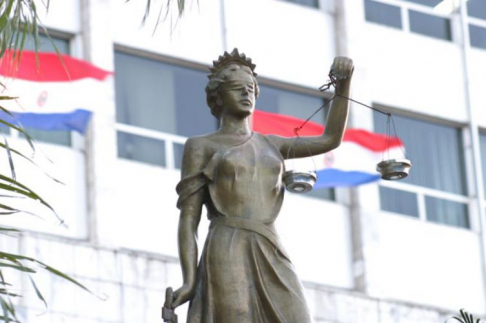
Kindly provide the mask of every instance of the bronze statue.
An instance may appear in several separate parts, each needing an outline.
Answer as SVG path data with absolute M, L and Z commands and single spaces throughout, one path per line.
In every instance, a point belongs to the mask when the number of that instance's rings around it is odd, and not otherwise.
M 183 286 L 174 292 L 172 309 L 190 300 L 187 323 L 256 323 L 260 322 L 279 323 L 302 323 L 311 321 L 301 284 L 273 226 L 283 202 L 284 188 L 281 177 L 284 172 L 284 159 L 290 146 L 293 158 L 322 154 L 339 146 L 346 126 L 348 111 L 348 99 L 337 96 L 332 103 L 324 132 L 321 136 L 305 137 L 306 142 L 278 136 L 265 136 L 251 131 L 249 122 L 259 93 L 254 64 L 236 49 L 230 54 L 226 52 L 214 63 L 206 89 L 207 101 L 213 115 L 220 120 L 220 128 L 216 133 L 189 138 L 184 149 L 182 168 L 182 179 L 177 186 L 179 197 L 177 206 L 181 210 L 179 224 L 179 252 L 183 275 Z M 337 92 L 345 97 L 349 97 L 353 64 L 349 58 L 336 57 L 331 69 L 338 81 Z M 196 238 L 203 205 L 207 208 L 211 225 L 199 263 Z

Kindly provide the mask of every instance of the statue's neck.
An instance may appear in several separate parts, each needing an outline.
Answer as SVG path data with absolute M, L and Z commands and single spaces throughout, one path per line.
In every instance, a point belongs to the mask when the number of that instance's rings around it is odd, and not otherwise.
M 252 133 L 250 126 L 250 116 L 246 117 L 240 118 L 230 115 L 222 115 L 220 121 L 220 125 L 219 132 L 225 134 L 229 134 L 241 136 L 246 136 Z

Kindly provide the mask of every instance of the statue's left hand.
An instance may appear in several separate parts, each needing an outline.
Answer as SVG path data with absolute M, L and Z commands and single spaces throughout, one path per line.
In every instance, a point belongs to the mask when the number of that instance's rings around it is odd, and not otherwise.
M 192 299 L 195 289 L 195 285 L 193 286 L 190 284 L 183 284 L 183 286 L 174 292 L 174 299 L 172 303 L 172 308 L 175 308 L 174 309 L 179 306 Z
M 336 77 L 339 81 L 348 80 L 350 79 L 353 73 L 354 67 L 353 61 L 350 59 L 346 57 L 335 57 L 334 61 L 331 67 L 331 71 Z

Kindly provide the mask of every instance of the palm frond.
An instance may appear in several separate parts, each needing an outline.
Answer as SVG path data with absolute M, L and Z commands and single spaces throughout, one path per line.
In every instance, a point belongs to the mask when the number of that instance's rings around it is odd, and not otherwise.
M 163 1 L 158 10 L 157 19 L 155 23 L 154 30 L 153 32 L 155 32 L 161 22 L 165 22 L 171 10 L 173 2 L 176 2 L 177 8 L 177 18 L 180 19 L 183 15 L 185 11 L 186 5 L 186 0 L 167 0 L 164 6 Z M 146 0 L 146 4 L 144 14 L 142 20 L 142 24 L 145 24 L 150 14 L 153 9 L 153 0 Z M 127 3 L 131 0 L 126 0 Z
M 445 321 L 447 322 L 451 319 L 453 319 L 461 323 L 480 323 L 482 322 L 479 318 L 475 319 L 472 314 L 470 314 L 466 311 L 464 309 L 460 309 L 461 318 L 454 316 Z

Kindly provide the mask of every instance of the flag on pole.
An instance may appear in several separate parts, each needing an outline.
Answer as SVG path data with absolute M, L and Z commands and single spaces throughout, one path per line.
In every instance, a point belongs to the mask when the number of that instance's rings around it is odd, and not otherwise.
M 403 145 L 400 139 L 396 137 L 390 137 L 360 129 L 346 129 L 341 146 L 325 154 L 312 157 L 313 161 L 308 158 L 303 158 L 299 160 L 286 162 L 287 167 L 293 167 L 306 170 L 311 170 L 315 167 L 318 178 L 314 188 L 340 187 L 356 186 L 380 180 L 380 175 L 376 170 L 376 165 L 384 159 L 388 159 L 388 155 L 394 158 L 403 158 Z M 294 129 L 300 126 L 305 120 L 283 115 L 256 110 L 253 115 L 253 130 L 266 135 L 272 134 L 287 137 L 295 137 Z M 314 136 L 321 135 L 324 130 L 324 126 L 309 121 L 299 132 L 299 136 Z
M 0 62 L 0 81 L 3 85 L 0 96 L 18 97 L 16 100 L 3 100 L 1 105 L 13 114 L 13 117 L 0 110 L 0 118 L 15 125 L 19 122 L 25 127 L 41 130 L 59 130 L 76 131 L 84 135 L 92 113 L 91 109 L 93 100 L 97 99 L 99 85 L 112 73 L 99 68 L 87 62 L 62 54 L 62 61 L 56 53 L 38 53 L 38 61 L 35 53 L 30 51 L 23 51 L 19 64 L 12 61 L 12 53 L 7 52 Z

